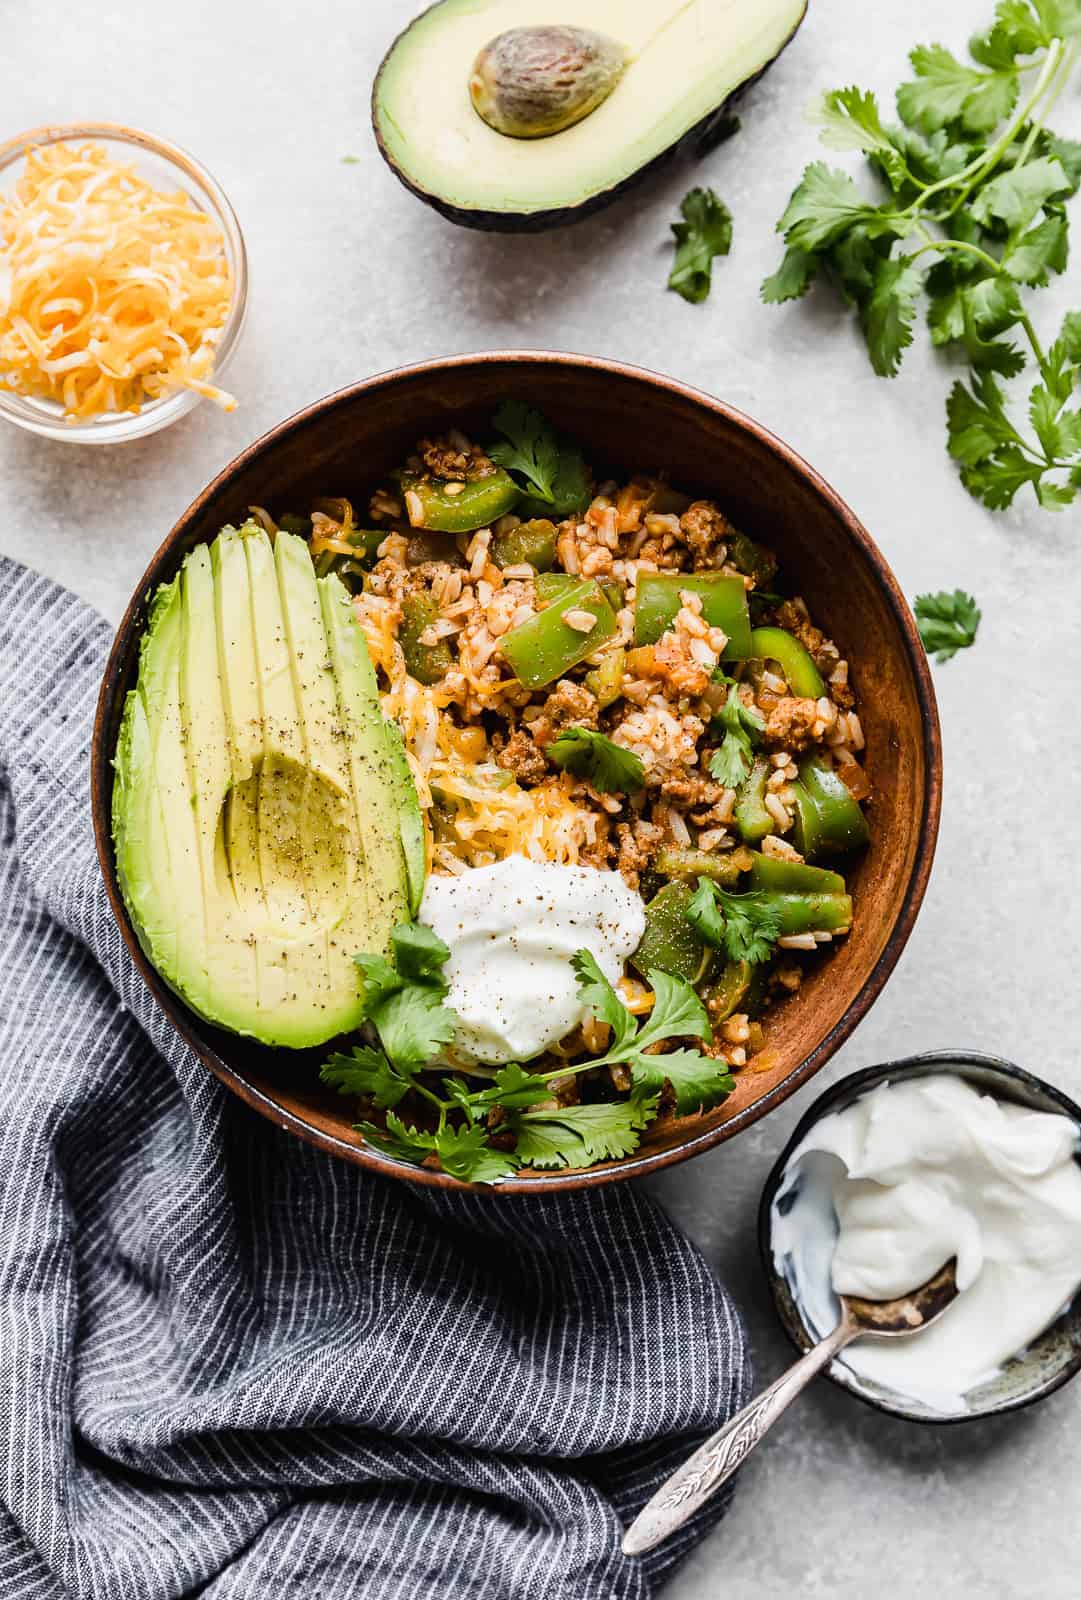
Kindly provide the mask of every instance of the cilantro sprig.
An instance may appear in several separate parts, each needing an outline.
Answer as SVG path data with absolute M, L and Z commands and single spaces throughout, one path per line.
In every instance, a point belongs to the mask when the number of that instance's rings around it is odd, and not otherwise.
M 703 942 L 713 948 L 724 951 L 730 961 L 760 964 L 769 960 L 780 931 L 780 921 L 775 904 L 766 895 L 759 893 L 734 894 L 727 892 L 712 880 L 700 876 L 697 887 L 686 907 L 687 920 Z
M 982 613 L 972 596 L 958 589 L 952 592 L 942 591 L 917 597 L 914 609 L 920 636 L 926 650 L 939 663 L 949 661 L 959 650 L 970 647 L 975 641 Z
M 884 121 L 874 95 L 854 86 L 827 92 L 815 112 L 823 143 L 835 150 L 862 152 L 888 192 L 865 193 L 848 172 L 818 160 L 807 167 L 778 224 L 787 248 L 779 268 L 762 286 L 763 299 L 772 304 L 803 296 L 820 271 L 831 279 L 860 318 L 872 366 L 879 375 L 894 376 L 913 337 L 917 314 L 924 306 L 932 343 L 962 357 L 969 374 L 954 383 L 947 406 L 948 447 L 968 491 L 992 509 L 1005 509 L 1027 485 L 1045 509 L 1058 510 L 1072 502 L 1081 486 L 1081 409 L 1072 403 L 1081 387 L 1081 311 L 1069 312 L 1055 340 L 1045 349 L 1021 293 L 1044 286 L 1067 266 L 1067 202 L 1081 184 L 1081 144 L 1055 136 L 1046 122 L 1079 56 L 1081 0 L 999 0 L 991 26 L 969 42 L 969 63 L 939 44 L 916 47 L 910 58 L 915 77 L 897 90 L 898 127 Z M 1015 379 L 1032 362 L 1037 376 L 1027 395 L 1027 421 L 1021 421 L 1003 381 Z
M 712 283 L 712 264 L 715 257 L 729 255 L 733 233 L 733 220 L 729 210 L 712 189 L 697 187 L 688 192 L 681 203 L 682 221 L 671 224 L 676 246 L 675 258 L 667 285 L 690 303 L 700 303 L 708 297 Z
M 320 1070 L 324 1083 L 343 1094 L 362 1098 L 382 1114 L 383 1122 L 362 1121 L 355 1125 L 371 1145 L 396 1159 L 419 1165 L 437 1157 L 444 1170 L 467 1182 L 498 1183 L 526 1164 L 539 1167 L 582 1166 L 631 1154 L 658 1111 L 662 1092 L 669 1084 L 676 1109 L 683 1116 L 714 1106 L 730 1092 L 734 1082 L 726 1067 L 693 1048 L 658 1049 L 674 1040 L 710 1038 L 707 1011 L 689 984 L 657 970 L 647 975 L 655 993 L 652 1013 L 639 1026 L 589 951 L 581 949 L 572 959 L 583 1007 L 611 1031 L 603 1054 L 539 1073 L 515 1062 L 499 1069 L 482 1089 L 450 1071 L 426 1075 L 416 1059 L 430 1047 L 431 1025 L 422 1022 L 416 1038 L 382 1030 L 394 1001 L 427 1017 L 432 998 L 451 1018 L 441 971 L 449 953 L 429 929 L 412 923 L 395 930 L 392 946 L 395 961 L 369 956 L 356 958 L 365 975 L 365 1003 L 383 1049 L 364 1044 L 331 1057 Z M 633 1090 L 623 1099 L 575 1105 L 560 1105 L 554 1096 L 553 1081 L 618 1064 L 630 1070 Z M 409 1117 L 402 1104 L 411 1093 L 418 1099 L 418 1111 Z
M 752 707 L 744 704 L 740 698 L 736 681 L 725 678 L 728 688 L 727 700 L 713 719 L 714 731 L 723 733 L 722 743 L 709 759 L 709 771 L 716 781 L 727 788 L 738 788 L 753 766 L 754 754 L 765 728 L 764 721 Z
M 519 481 L 525 497 L 516 508 L 519 514 L 564 517 L 585 510 L 589 503 L 591 491 L 591 475 L 582 455 L 574 446 L 562 440 L 541 413 L 519 401 L 505 401 L 493 416 L 493 427 L 503 438 L 489 448 L 489 456 Z
M 586 780 L 600 793 L 635 793 L 644 786 L 644 767 L 640 758 L 632 752 L 618 745 L 599 732 L 580 726 L 571 726 L 548 745 L 546 752 L 548 758 L 563 768 Z

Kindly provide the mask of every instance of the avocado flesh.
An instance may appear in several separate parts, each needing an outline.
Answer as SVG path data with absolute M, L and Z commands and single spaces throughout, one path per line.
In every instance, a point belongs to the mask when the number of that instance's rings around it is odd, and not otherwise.
M 354 952 L 387 950 L 393 926 L 409 917 L 411 884 L 402 835 L 423 842 L 416 792 L 395 764 L 393 735 L 381 715 L 375 679 L 348 596 L 337 577 L 316 578 L 305 541 L 281 532 L 273 544 L 254 522 L 193 550 L 177 579 L 158 592 L 143 640 L 137 687 L 128 695 L 115 758 L 113 828 L 119 881 L 140 941 L 157 970 L 194 1010 L 211 1022 L 270 1044 L 299 1048 L 316 1045 L 359 1025 L 363 1014 Z
M 514 218 L 563 221 L 602 202 L 717 111 L 737 88 L 766 68 L 802 21 L 807 0 L 637 0 L 577 0 L 573 24 L 608 35 L 625 46 L 631 60 L 612 94 L 584 120 L 546 139 L 516 140 L 494 131 L 476 114 L 467 92 L 478 51 L 504 30 L 568 21 L 546 0 L 440 0 L 402 33 L 384 60 L 373 96 L 373 120 L 384 156 L 406 184 L 456 220 L 500 227 Z

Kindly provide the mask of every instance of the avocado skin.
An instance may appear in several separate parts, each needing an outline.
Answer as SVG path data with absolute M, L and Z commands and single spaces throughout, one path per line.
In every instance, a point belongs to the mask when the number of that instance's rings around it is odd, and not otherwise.
M 716 129 L 747 90 L 765 74 L 792 41 L 806 16 L 807 0 L 798 19 L 776 54 L 671 146 L 618 183 L 577 204 L 525 213 L 458 207 L 416 184 L 403 172 L 388 151 L 379 129 L 378 100 L 383 70 L 398 43 L 421 17 L 438 8 L 443 0 L 437 0 L 409 23 L 390 45 L 374 81 L 371 100 L 372 130 L 381 155 L 401 184 L 417 198 L 454 224 L 478 231 L 511 234 L 540 233 L 582 221 L 606 208 L 686 152 L 708 152 Z

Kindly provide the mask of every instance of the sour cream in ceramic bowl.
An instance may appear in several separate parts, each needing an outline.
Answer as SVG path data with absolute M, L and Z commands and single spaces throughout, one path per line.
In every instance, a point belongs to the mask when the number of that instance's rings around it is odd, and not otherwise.
M 961 1294 L 936 1325 L 919 1338 L 887 1347 L 872 1341 L 857 1342 L 832 1363 L 828 1376 L 877 1407 L 917 1421 L 960 1421 L 1025 1405 L 1052 1392 L 1081 1368 L 1081 1109 L 1058 1090 L 1004 1060 L 946 1051 L 862 1071 L 835 1084 L 805 1115 L 766 1183 L 760 1214 L 760 1243 L 780 1317 L 795 1345 L 805 1350 L 837 1325 L 839 1291 L 883 1300 L 917 1286 L 954 1255 Z

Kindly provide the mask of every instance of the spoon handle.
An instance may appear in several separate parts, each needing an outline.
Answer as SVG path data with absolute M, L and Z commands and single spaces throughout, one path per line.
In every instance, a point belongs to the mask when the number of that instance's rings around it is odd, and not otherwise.
M 685 1523 L 734 1473 L 784 1411 L 823 1367 L 861 1331 L 848 1317 L 843 1317 L 837 1328 L 784 1373 L 778 1379 L 717 1431 L 662 1485 L 625 1533 L 621 1547 L 626 1555 L 641 1554 L 657 1545 Z

